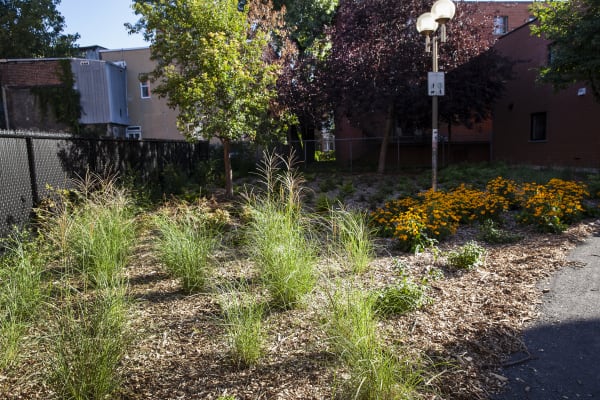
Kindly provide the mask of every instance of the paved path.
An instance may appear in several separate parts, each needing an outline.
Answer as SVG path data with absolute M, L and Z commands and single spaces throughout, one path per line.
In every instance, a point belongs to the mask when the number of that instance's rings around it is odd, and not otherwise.
M 524 332 L 524 342 L 531 356 L 529 360 L 504 369 L 502 374 L 509 378 L 506 391 L 493 399 L 500 400 L 522 399 L 527 400 L 600 399 L 600 230 L 594 235 L 573 250 L 569 256 L 569 260 L 583 266 L 564 268 L 543 284 L 542 288 L 549 291 L 544 294 L 540 318 Z M 512 361 L 523 359 L 526 354 L 513 354 Z

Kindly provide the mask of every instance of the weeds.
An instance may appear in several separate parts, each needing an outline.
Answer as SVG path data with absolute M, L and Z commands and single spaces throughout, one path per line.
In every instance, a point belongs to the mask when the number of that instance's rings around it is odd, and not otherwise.
M 449 265 L 453 268 L 463 270 L 471 270 L 483 265 L 485 260 L 486 250 L 475 241 L 469 241 L 456 250 L 449 252 L 447 256 Z

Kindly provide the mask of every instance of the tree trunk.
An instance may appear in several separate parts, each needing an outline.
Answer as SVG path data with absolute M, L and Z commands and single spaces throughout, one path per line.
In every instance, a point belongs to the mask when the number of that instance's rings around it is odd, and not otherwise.
M 230 155 L 230 139 L 222 139 L 223 147 L 224 164 L 225 182 L 225 194 L 227 198 L 233 198 L 233 188 L 232 169 Z
M 389 141 L 394 124 L 394 117 L 393 113 L 394 107 L 392 102 L 388 107 L 386 118 L 386 122 L 384 131 L 384 135 L 380 150 L 378 166 L 377 173 L 382 175 L 385 171 L 386 165 L 386 160 Z

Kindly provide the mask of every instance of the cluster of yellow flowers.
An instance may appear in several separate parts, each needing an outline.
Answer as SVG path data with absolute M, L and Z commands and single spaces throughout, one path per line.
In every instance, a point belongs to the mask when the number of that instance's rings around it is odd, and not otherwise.
M 521 208 L 518 219 L 522 223 L 534 225 L 539 229 L 543 231 L 558 232 L 562 231 L 566 228 L 567 224 L 572 223 L 580 219 L 584 212 L 583 199 L 589 195 L 585 185 L 581 183 L 556 179 L 552 179 L 545 185 L 541 185 L 533 183 L 527 183 L 523 185 L 519 194 L 519 201 Z
M 378 227 L 383 235 L 397 238 L 406 250 L 429 244 L 433 240 L 440 240 L 455 233 L 459 224 L 500 218 L 502 214 L 510 209 L 520 209 L 518 218 L 520 222 L 534 225 L 543 230 L 559 231 L 564 228 L 566 223 L 571 223 L 579 219 L 584 211 L 582 200 L 589 195 L 584 184 L 576 182 L 553 179 L 544 185 L 529 183 L 520 185 L 509 179 L 498 177 L 488 182 L 484 191 L 471 188 L 464 184 L 449 192 L 438 191 L 434 192 L 430 190 L 420 194 L 415 198 L 404 198 L 388 202 L 382 207 L 371 213 L 373 223 Z

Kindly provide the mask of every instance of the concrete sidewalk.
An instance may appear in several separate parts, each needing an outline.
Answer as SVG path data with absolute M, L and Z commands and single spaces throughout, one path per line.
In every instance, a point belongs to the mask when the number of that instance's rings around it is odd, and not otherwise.
M 581 399 L 600 398 L 600 230 L 596 230 L 594 234 L 570 253 L 568 259 L 580 266 L 563 268 L 547 281 L 540 284 L 545 292 L 541 309 L 541 315 L 524 333 L 524 343 L 529 353 L 514 354 L 509 361 L 527 359 L 503 370 L 502 374 L 509 379 L 506 389 L 502 394 L 492 397 L 497 400 L 521 399 L 528 400 Z

